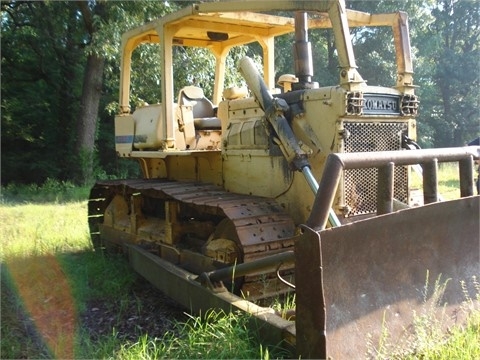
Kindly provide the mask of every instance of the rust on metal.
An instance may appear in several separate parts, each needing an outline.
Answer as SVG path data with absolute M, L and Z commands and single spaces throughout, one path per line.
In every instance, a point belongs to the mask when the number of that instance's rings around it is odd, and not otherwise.
M 444 312 L 445 326 L 461 323 L 462 308 L 466 290 L 475 300 L 476 288 L 471 278 L 480 276 L 480 227 L 479 220 L 480 196 L 474 196 L 446 202 L 440 202 L 416 208 L 407 209 L 339 227 L 316 232 L 307 228 L 296 246 L 297 351 L 302 358 L 327 357 L 333 359 L 356 358 L 367 351 L 367 343 L 378 344 L 384 329 L 390 334 L 392 341 L 400 341 L 412 327 L 413 313 L 424 314 L 427 309 L 435 309 L 428 316 Z M 433 293 L 437 283 L 446 285 L 440 303 Z M 315 261 L 309 265 L 301 265 L 308 261 Z
M 295 244 L 295 275 L 296 297 L 296 338 L 297 354 L 306 359 L 326 359 L 326 328 L 325 297 L 324 290 L 329 291 L 323 286 L 322 275 L 322 258 L 319 235 L 316 232 L 305 226 L 302 234 Z

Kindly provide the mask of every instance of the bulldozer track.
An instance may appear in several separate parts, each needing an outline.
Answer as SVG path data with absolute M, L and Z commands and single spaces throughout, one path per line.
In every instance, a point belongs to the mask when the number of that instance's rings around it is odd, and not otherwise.
M 227 238 L 235 242 L 240 250 L 241 256 L 236 262 L 247 262 L 270 255 L 285 251 L 293 246 L 293 238 L 295 231 L 295 225 L 292 219 L 274 199 L 228 192 L 218 186 L 194 182 L 172 181 L 171 180 L 128 180 L 100 181 L 92 188 L 88 205 L 90 233 L 94 247 L 99 248 L 105 246 L 104 242 L 121 244 L 122 242 L 141 243 L 141 229 L 124 230 L 125 236 L 119 231 L 111 235 L 104 226 L 105 214 L 109 205 L 116 196 L 123 198 L 131 206 L 133 197 L 147 198 L 160 206 L 167 202 L 174 202 L 188 209 L 189 216 L 198 216 L 203 222 L 213 221 L 215 228 L 214 233 L 217 238 Z M 260 281 L 261 276 L 257 275 L 245 277 L 244 283 L 254 283 Z M 249 288 L 249 292 L 255 293 L 255 289 Z M 158 232 L 166 231 L 159 228 Z M 261 288 L 262 284 L 254 287 Z M 244 286 L 241 291 L 246 291 Z

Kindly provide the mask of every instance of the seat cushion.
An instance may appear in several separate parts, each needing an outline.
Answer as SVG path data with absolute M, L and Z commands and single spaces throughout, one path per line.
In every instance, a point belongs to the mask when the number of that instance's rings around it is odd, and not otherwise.
M 215 117 L 206 117 L 204 118 L 195 118 L 194 121 L 194 126 L 196 130 L 221 130 L 221 122 L 219 118 Z

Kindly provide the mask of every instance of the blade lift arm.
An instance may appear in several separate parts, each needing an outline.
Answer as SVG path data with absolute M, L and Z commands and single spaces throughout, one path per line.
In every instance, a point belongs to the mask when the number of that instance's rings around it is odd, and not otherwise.
M 284 114 L 289 108 L 285 100 L 278 98 L 274 98 L 268 90 L 261 76 L 250 58 L 245 57 L 239 61 L 240 72 L 259 103 L 260 106 L 265 113 L 265 117 L 274 130 L 279 140 L 279 145 L 287 161 L 293 170 L 302 172 L 313 193 L 317 194 L 319 186 L 311 171 L 311 167 L 308 160 L 307 154 L 301 149 L 293 132 Z M 340 222 L 332 209 L 330 209 L 329 218 L 331 226 L 340 226 Z

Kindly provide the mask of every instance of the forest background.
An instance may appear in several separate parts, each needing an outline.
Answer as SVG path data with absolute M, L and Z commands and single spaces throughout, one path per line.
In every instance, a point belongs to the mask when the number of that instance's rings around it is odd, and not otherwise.
M 137 176 L 137 163 L 117 159 L 114 148 L 114 115 L 117 110 L 121 34 L 125 31 L 188 5 L 189 1 L 35 1 L 1 0 L 1 185 L 10 183 L 44 183 L 49 178 L 85 185 L 97 178 Z M 480 2 L 476 0 L 392 0 L 347 1 L 347 8 L 374 13 L 404 11 L 408 13 L 415 74 L 414 78 L 420 100 L 420 113 L 417 119 L 418 142 L 423 148 L 462 146 L 480 135 Z M 395 83 L 394 53 L 390 29 L 378 28 L 373 31 L 351 30 L 359 72 L 372 85 L 390 86 Z M 194 49 L 175 49 L 175 62 L 180 65 L 175 80 L 176 89 L 193 82 L 203 87 L 210 96 L 212 58 Z M 323 30 L 310 36 L 314 55 L 314 78 L 321 86 L 334 85 L 338 82 L 338 72 L 331 31 Z M 144 79 L 132 78 L 132 87 L 143 95 L 132 100 L 156 103 L 160 97 L 159 74 L 149 62 L 158 59 L 158 53 L 147 47 L 134 53 Z M 276 75 L 293 72 L 292 37 L 283 37 L 276 42 Z M 252 46 L 241 51 L 255 57 L 259 50 Z

